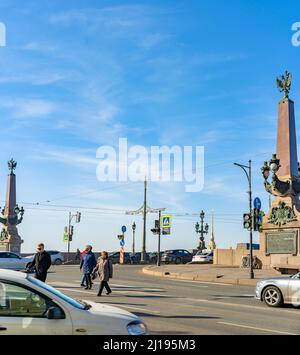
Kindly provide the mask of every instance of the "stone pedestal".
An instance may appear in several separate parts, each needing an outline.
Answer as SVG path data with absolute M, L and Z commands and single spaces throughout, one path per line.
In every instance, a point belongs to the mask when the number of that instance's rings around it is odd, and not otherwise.
M 276 193 L 276 197 L 272 204 L 272 208 L 268 212 L 264 219 L 262 230 L 260 233 L 260 251 L 268 260 L 271 265 L 293 262 L 300 263 L 300 205 L 299 194 L 294 188 L 294 184 L 299 183 L 297 149 L 294 108 L 294 102 L 286 98 L 279 103 L 278 116 L 277 149 L 276 153 L 277 157 L 280 161 L 280 167 L 276 175 L 283 182 L 290 181 L 290 189 L 284 194 Z
M 23 208 L 20 210 L 17 205 L 16 198 L 16 175 L 12 172 L 16 168 L 16 164 L 12 159 L 8 164 L 11 171 L 7 178 L 6 203 L 3 212 L 3 217 L 0 218 L 1 223 L 3 224 L 3 228 L 0 239 L 0 249 L 3 250 L 19 253 L 21 252 L 21 245 L 23 241 L 19 235 L 17 227 L 22 221 L 24 212 Z M 17 215 L 21 212 L 21 218 Z

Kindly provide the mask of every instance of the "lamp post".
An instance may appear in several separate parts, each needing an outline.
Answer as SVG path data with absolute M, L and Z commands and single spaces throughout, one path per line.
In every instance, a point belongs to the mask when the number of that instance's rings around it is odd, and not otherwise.
M 250 279 L 254 279 L 253 258 L 253 218 L 252 197 L 252 162 L 253 161 L 249 160 L 249 166 L 245 165 L 236 163 L 233 164 L 241 168 L 245 173 L 248 181 L 249 189 L 248 193 L 249 195 L 249 211 L 252 219 L 252 223 L 250 223 L 249 233 L 250 239 Z
M 133 236 L 132 249 L 132 253 L 135 254 L 135 234 L 136 228 L 136 224 L 135 221 L 132 225 Z
M 208 234 L 209 229 L 209 225 L 206 223 L 204 227 L 204 222 L 205 214 L 203 210 L 202 210 L 200 214 L 200 220 L 201 226 L 198 221 L 195 226 L 195 230 L 197 234 L 200 234 L 200 240 L 199 244 L 198 249 L 201 253 L 205 248 L 206 250 L 205 242 L 205 238 L 204 236 Z
M 76 223 L 80 223 L 81 219 L 81 212 L 78 212 L 77 210 L 76 214 L 71 214 L 73 213 L 69 212 L 68 232 L 68 245 L 67 260 L 69 263 L 70 245 L 71 240 L 72 242 L 73 233 L 73 229 L 74 229 L 71 223 L 74 217 L 75 219 L 76 217 Z

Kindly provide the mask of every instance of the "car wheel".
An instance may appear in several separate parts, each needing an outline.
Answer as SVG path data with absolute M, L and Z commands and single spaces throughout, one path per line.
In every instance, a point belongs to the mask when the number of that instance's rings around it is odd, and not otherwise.
M 270 286 L 265 289 L 263 293 L 263 301 L 270 307 L 278 307 L 282 306 L 283 302 L 283 298 L 281 293 L 279 289 L 278 288 L 274 286 Z
M 181 262 L 181 257 L 180 259 L 179 257 L 175 259 L 175 264 L 180 264 Z
M 56 265 L 62 265 L 62 263 L 61 259 L 56 259 L 54 263 Z

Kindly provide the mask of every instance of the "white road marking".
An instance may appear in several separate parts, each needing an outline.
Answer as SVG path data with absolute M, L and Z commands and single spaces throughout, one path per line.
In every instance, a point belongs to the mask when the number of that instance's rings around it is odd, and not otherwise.
M 202 288 L 206 288 L 209 286 L 203 286 L 203 284 L 206 285 L 215 285 L 228 286 L 232 287 L 233 286 L 238 286 L 236 285 L 224 283 L 214 282 L 196 281 L 198 280 L 193 281 L 185 280 L 179 280 L 175 278 L 170 277 L 165 280 L 177 281 L 179 283 L 189 283 L 194 285 L 192 286 L 196 286 Z
M 254 327 L 245 325 L 238 324 L 225 322 L 218 322 L 218 324 L 220 324 L 235 327 L 244 328 L 249 329 L 256 330 L 264 332 L 268 332 L 273 333 L 285 335 L 298 335 L 298 334 L 286 332 L 269 329 L 263 328 Z
M 145 287 L 141 285 L 129 285 L 121 284 L 109 283 L 111 287 L 122 287 L 125 289 L 142 289 L 145 291 L 164 291 L 164 289 L 162 288 L 149 288 L 145 286 Z M 75 281 L 75 286 L 79 284 L 80 284 L 81 280 L 80 281 L 76 280 Z M 99 285 L 99 281 L 95 280 L 94 283 L 94 285 Z M 57 282 L 56 284 L 58 284 Z
M 77 290 L 65 288 L 64 289 L 63 287 L 59 289 L 62 290 L 70 292 L 82 293 L 86 294 L 90 294 L 96 296 L 96 292 L 93 292 L 85 290 Z
M 235 303 L 225 302 L 216 301 L 205 299 L 182 298 L 181 298 L 179 299 L 184 300 L 186 300 L 194 302 L 207 303 L 224 306 L 231 307 L 237 307 L 251 309 L 256 309 L 261 311 L 265 311 L 278 312 L 290 313 L 294 315 L 300 315 L 296 312 L 280 308 L 272 308 L 265 306 L 267 307 L 260 307 L 251 305 L 247 305 Z
M 133 296 L 135 295 L 135 294 L 148 296 L 152 294 L 149 293 L 140 291 L 130 290 L 126 290 L 122 291 L 118 290 L 117 291 L 113 291 L 113 294 L 118 295 L 129 294 Z M 80 293 L 89 294 L 96 296 L 96 290 L 94 290 L 94 292 L 89 291 L 80 289 L 71 289 L 63 287 L 59 287 L 60 290 L 64 290 L 64 291 Z M 160 297 L 164 298 L 169 296 L 162 294 L 155 294 L 153 296 Z

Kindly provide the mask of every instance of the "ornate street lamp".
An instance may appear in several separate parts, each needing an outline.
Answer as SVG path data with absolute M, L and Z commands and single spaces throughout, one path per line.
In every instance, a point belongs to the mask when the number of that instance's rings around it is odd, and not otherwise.
M 285 196 L 288 192 L 290 189 L 291 185 L 290 181 L 282 181 L 278 178 L 277 174 L 281 166 L 280 165 L 280 160 L 278 159 L 276 154 L 273 154 L 272 158 L 269 162 L 265 162 L 262 168 L 261 169 L 262 174 L 264 178 L 264 185 L 267 192 L 273 195 L 278 196 Z M 298 192 L 299 188 L 297 184 L 293 184 L 293 186 L 294 190 Z M 272 183 L 269 183 L 268 179 L 272 171 Z
M 135 254 L 135 234 L 136 228 L 136 224 L 135 221 L 132 225 L 133 237 L 132 249 L 132 253 Z
M 209 226 L 206 222 L 205 226 L 204 223 L 205 214 L 203 210 L 202 210 L 200 214 L 200 220 L 201 226 L 198 221 L 195 226 L 195 230 L 197 234 L 200 234 L 200 239 L 198 249 L 201 252 L 206 249 L 205 242 L 205 235 L 208 234 L 209 228 Z

